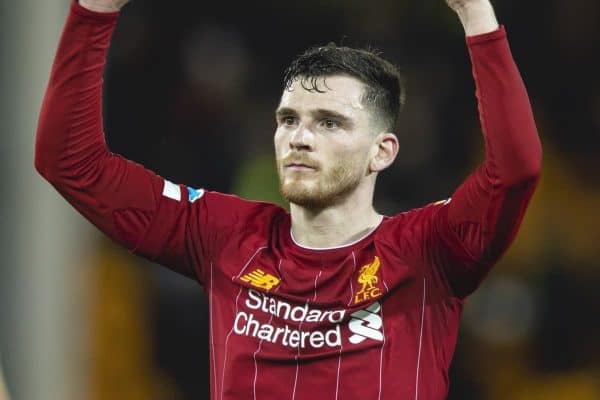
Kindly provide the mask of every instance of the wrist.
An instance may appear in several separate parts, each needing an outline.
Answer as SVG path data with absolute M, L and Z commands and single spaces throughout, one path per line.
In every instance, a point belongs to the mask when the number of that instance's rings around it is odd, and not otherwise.
M 499 24 L 495 15 L 493 7 L 489 1 L 480 1 L 482 2 L 470 3 L 463 7 L 458 8 L 456 11 L 467 36 L 473 36 L 488 33 L 496 30 L 499 28 Z
M 101 13 L 110 13 L 119 12 L 120 8 L 113 4 L 109 5 L 105 4 L 107 2 L 100 3 L 96 1 L 92 0 L 78 0 L 79 5 L 80 5 L 84 8 L 94 12 Z

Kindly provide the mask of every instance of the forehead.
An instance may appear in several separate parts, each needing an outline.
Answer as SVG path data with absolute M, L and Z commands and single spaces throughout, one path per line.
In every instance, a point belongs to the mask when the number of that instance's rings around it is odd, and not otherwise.
M 335 75 L 317 79 L 317 86 L 320 91 L 312 90 L 308 90 L 302 86 L 301 79 L 296 79 L 288 90 L 284 90 L 280 101 L 279 108 L 291 108 L 301 113 L 315 109 L 328 109 L 343 113 L 354 113 L 365 109 L 360 100 L 364 90 L 364 84 L 356 78 L 340 75 Z M 303 85 L 310 89 L 310 80 Z

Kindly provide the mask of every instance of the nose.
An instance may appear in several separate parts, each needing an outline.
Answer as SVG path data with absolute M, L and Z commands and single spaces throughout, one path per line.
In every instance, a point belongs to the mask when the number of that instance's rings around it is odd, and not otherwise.
M 296 130 L 292 134 L 290 138 L 290 148 L 294 150 L 299 150 L 312 151 L 314 144 L 314 135 L 312 131 L 307 127 L 303 124 L 300 124 Z

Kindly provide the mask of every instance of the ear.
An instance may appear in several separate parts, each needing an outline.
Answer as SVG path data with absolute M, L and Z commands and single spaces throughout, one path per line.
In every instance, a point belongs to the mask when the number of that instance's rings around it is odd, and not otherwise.
M 380 133 L 374 141 L 373 145 L 371 158 L 369 164 L 369 172 L 374 173 L 382 171 L 391 165 L 397 156 L 399 149 L 399 142 L 395 134 L 391 133 Z

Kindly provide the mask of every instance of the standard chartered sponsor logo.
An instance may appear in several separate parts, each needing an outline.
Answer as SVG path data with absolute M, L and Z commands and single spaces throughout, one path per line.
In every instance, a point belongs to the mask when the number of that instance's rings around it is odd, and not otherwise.
M 367 339 L 370 339 L 378 341 L 383 341 L 383 335 L 381 331 L 383 323 L 381 316 L 379 314 L 381 307 L 379 302 L 375 302 L 364 310 L 357 311 L 351 314 L 352 318 L 349 324 L 350 331 L 354 333 L 349 339 L 351 343 L 356 344 L 360 343 Z
M 241 311 L 237 314 L 234 323 L 234 332 L 239 335 L 251 336 L 263 340 L 295 348 L 305 348 L 309 346 L 315 348 L 320 348 L 324 346 L 334 347 L 341 346 L 341 331 L 339 323 L 343 320 L 346 312 L 345 310 L 328 310 L 324 311 L 309 308 L 308 304 L 301 306 L 293 306 L 289 303 L 271 297 L 250 289 L 245 304 L 249 309 L 272 315 L 284 321 L 303 322 L 330 322 L 336 326 L 326 331 L 303 331 L 290 327 L 286 324 L 282 326 L 274 326 L 268 323 L 262 323 L 256 319 L 253 313 Z
M 245 305 L 250 311 L 238 311 L 234 321 L 234 332 L 239 335 L 255 337 L 262 340 L 292 348 L 307 348 L 338 347 L 342 345 L 341 324 L 347 311 L 342 309 L 336 310 L 322 310 L 310 308 L 308 304 L 294 306 L 287 302 L 274 298 L 255 290 L 249 289 Z M 379 330 L 383 324 L 381 318 L 378 314 L 380 307 L 379 303 L 375 303 L 364 310 L 360 310 L 352 314 L 352 318 L 348 327 L 353 334 L 348 340 L 355 345 L 367 339 L 383 340 L 383 336 Z M 329 329 L 303 331 L 294 327 L 306 322 L 331 324 Z M 283 323 L 263 323 L 255 317 L 262 314 L 273 315 L 278 320 L 270 319 L 272 321 L 283 321 Z M 290 321 L 296 323 L 291 328 L 285 321 Z

